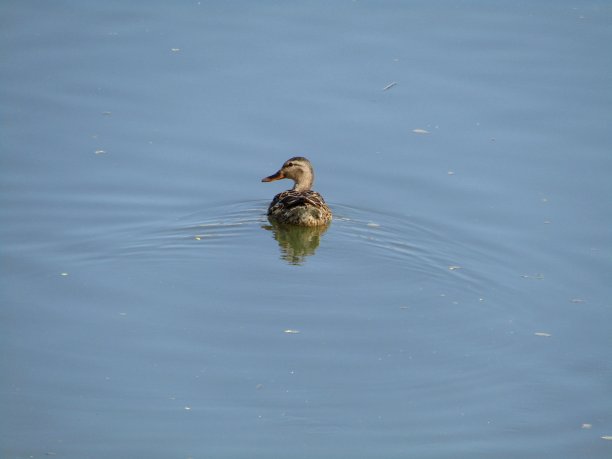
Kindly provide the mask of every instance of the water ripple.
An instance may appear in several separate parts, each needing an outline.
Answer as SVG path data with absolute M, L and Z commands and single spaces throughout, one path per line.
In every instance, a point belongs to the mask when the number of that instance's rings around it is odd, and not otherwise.
M 293 228 L 288 229 L 271 225 L 265 214 L 267 201 L 257 200 L 244 202 L 230 202 L 181 216 L 172 221 L 155 226 L 147 225 L 119 229 L 104 233 L 104 241 L 86 247 L 85 258 L 101 261 L 129 256 L 147 261 L 154 260 L 170 261 L 192 256 L 209 258 L 235 256 L 245 259 L 269 253 L 270 232 L 280 247 L 281 258 L 293 265 L 305 264 L 313 260 L 326 264 L 329 270 L 342 269 L 342 263 L 361 264 L 436 280 L 442 285 L 458 283 L 476 293 L 493 281 L 483 267 L 501 264 L 501 253 L 497 253 L 489 247 L 476 244 L 474 239 L 448 223 L 429 221 L 420 216 L 397 215 L 339 204 L 332 205 L 335 217 L 329 228 L 317 229 Z

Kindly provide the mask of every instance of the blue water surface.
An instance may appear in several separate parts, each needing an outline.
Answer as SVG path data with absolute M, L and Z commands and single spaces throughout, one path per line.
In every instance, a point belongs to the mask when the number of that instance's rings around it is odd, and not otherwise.
M 484 2 L 335 1 L 286 2 L 260 1 L 99 2 L 66 0 L 57 2 L 7 1 L 0 6 L 1 289 L 0 452 L 6 458 L 402 458 L 609 458 L 612 454 L 612 276 L 612 179 L 612 53 L 612 7 L 605 1 Z M 266 208 L 273 195 L 292 185 L 286 181 L 260 183 L 289 157 L 309 156 L 316 171 L 315 189 L 323 194 L 335 214 L 331 226 L 318 230 L 278 228 L 266 220 Z

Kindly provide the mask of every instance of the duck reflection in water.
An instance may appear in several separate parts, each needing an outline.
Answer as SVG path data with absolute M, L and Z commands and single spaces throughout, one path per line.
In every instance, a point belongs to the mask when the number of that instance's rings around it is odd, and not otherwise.
M 291 225 L 279 223 L 273 219 L 269 219 L 271 225 L 264 225 L 261 227 L 272 232 L 274 237 L 278 243 L 281 251 L 281 258 L 293 265 L 300 265 L 304 263 L 305 258 L 314 254 L 319 245 L 321 236 L 327 231 L 329 225 L 308 227 L 304 226 Z

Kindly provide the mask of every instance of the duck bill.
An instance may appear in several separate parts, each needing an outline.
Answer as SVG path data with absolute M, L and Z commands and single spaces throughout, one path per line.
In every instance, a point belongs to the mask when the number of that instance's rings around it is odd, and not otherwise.
M 280 170 L 274 174 L 269 176 L 262 179 L 262 182 L 270 182 L 278 180 L 283 179 L 286 177 L 284 175 Z

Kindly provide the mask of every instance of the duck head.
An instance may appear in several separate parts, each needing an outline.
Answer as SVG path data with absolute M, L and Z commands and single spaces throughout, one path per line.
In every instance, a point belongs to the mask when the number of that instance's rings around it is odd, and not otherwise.
M 286 161 L 281 168 L 274 174 L 262 179 L 262 182 L 270 182 L 286 178 L 294 181 L 294 185 L 292 189 L 296 191 L 305 191 L 310 190 L 314 181 L 314 174 L 312 166 L 309 160 L 304 157 L 292 157 Z

